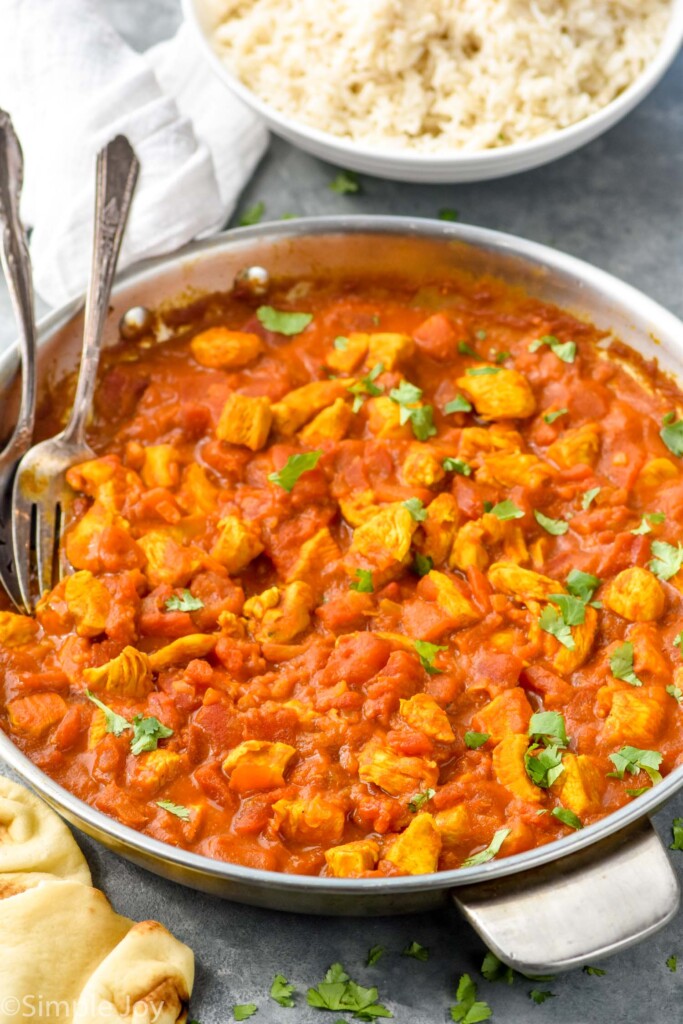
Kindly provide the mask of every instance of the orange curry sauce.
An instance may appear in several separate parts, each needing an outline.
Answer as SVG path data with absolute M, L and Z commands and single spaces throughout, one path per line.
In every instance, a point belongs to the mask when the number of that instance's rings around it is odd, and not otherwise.
M 274 310 L 312 314 L 297 321 L 270 318 L 254 301 L 222 294 L 165 315 L 168 340 L 123 342 L 106 354 L 90 437 L 98 458 L 71 471 L 69 480 L 81 495 L 65 549 L 76 573 L 43 597 L 35 619 L 0 612 L 2 727 L 39 767 L 90 805 L 157 839 L 222 860 L 276 871 L 344 876 L 414 874 L 461 866 L 473 854 L 507 856 L 556 839 L 621 807 L 683 760 L 681 626 L 683 484 L 673 412 L 681 396 L 656 370 L 615 342 L 607 359 L 596 328 L 492 280 L 464 280 L 416 292 L 398 284 L 274 284 L 265 301 Z M 49 434 L 66 402 L 63 386 L 41 428 Z

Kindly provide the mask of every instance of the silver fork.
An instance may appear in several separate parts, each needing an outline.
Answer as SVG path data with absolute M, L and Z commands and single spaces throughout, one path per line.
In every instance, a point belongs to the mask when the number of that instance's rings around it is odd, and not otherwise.
M 31 590 L 30 542 L 34 539 L 38 593 L 50 589 L 65 570 L 65 560 L 60 557 L 60 539 L 68 518 L 74 495 L 66 480 L 66 472 L 72 466 L 95 456 L 86 439 L 86 428 L 93 401 L 102 337 L 117 260 L 139 170 L 139 163 L 128 140 L 123 136 L 117 136 L 98 154 L 97 163 L 93 256 L 85 309 L 84 336 L 77 387 L 70 419 L 60 434 L 31 448 L 21 460 L 15 477 L 12 499 L 12 535 L 17 578 L 22 601 L 28 612 L 35 606 Z
M 19 210 L 23 176 L 23 154 L 9 115 L 0 109 L 0 223 L 2 230 L 0 257 L 17 322 L 21 369 L 21 389 L 19 410 L 13 431 L 0 455 L 0 582 L 15 605 L 20 608 L 21 602 L 11 540 L 11 498 L 13 477 L 20 458 L 30 446 L 34 426 L 35 408 L 35 336 L 34 303 L 31 269 L 26 237 L 21 223 Z

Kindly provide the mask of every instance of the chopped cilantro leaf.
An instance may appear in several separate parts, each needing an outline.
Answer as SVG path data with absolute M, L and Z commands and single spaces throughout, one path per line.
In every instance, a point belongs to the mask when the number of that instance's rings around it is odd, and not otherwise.
M 683 691 L 676 685 L 671 684 L 666 686 L 666 693 L 671 696 L 681 705 L 683 704 Z
M 354 401 L 352 407 L 352 412 L 357 413 L 362 406 L 367 396 L 377 396 L 382 394 L 383 388 L 374 383 L 378 376 L 384 371 L 384 367 L 382 363 L 377 363 L 366 376 L 350 385 L 347 389 L 354 397 Z
M 659 770 L 664 755 L 656 751 L 644 750 L 630 746 L 626 746 L 616 753 L 609 755 L 609 758 L 615 766 L 615 771 L 607 774 L 611 777 L 623 779 L 626 772 L 636 776 L 641 770 L 646 773 L 654 785 L 662 780 Z
M 583 495 L 581 504 L 583 510 L 587 510 L 601 491 L 600 486 L 587 490 Z
M 339 195 L 359 193 L 360 189 L 360 185 L 356 173 L 352 171 L 341 170 L 333 180 L 329 184 L 329 189 Z
M 250 1003 L 248 1004 L 238 1004 L 233 1006 L 233 1016 L 235 1021 L 239 1022 L 244 1021 L 252 1017 L 257 1012 L 258 1008 L 256 1004 Z
M 429 950 L 416 941 L 413 941 L 402 950 L 402 955 L 416 959 L 422 962 L 426 962 L 429 957 Z
M 550 998 L 555 998 L 555 994 L 547 990 L 532 989 L 528 994 L 530 999 L 537 1005 L 541 1005 Z
M 403 507 L 407 509 L 414 521 L 419 522 L 425 521 L 427 517 L 427 511 L 424 507 L 423 502 L 417 498 L 411 498 L 406 500 L 402 503 Z
M 585 603 L 589 603 L 592 599 L 594 592 L 600 586 L 601 581 L 597 576 L 578 570 L 571 570 L 566 579 L 566 585 L 567 589 L 572 596 L 576 597 Z
M 583 966 L 583 972 L 590 976 L 597 976 L 601 977 L 606 975 L 606 970 L 602 969 L 592 966 Z
M 452 1020 L 458 1024 L 478 1024 L 491 1018 L 492 1011 L 486 1002 L 478 1001 L 476 986 L 468 974 L 463 974 L 459 980 L 456 995 L 457 1003 L 450 1010 Z
M 182 820 L 189 820 L 191 816 L 190 810 L 185 806 L 176 804 L 168 800 L 162 800 L 164 799 L 156 801 L 158 806 Z
M 486 863 L 493 859 L 501 849 L 503 843 L 511 831 L 509 828 L 501 828 L 496 831 L 489 845 L 484 850 L 469 857 L 463 862 L 463 867 L 476 866 Z
M 569 524 L 565 520 L 559 519 L 554 519 L 545 515 L 534 508 L 534 516 L 539 525 L 551 535 L 558 536 L 566 534 L 569 528 Z
M 683 651 L 683 630 L 677 634 L 677 635 L 672 644 L 677 647 Z
M 385 947 L 378 945 L 374 945 L 368 952 L 366 962 L 366 966 L 370 967 L 375 965 L 385 952 Z
M 496 364 L 501 364 L 511 357 L 511 353 L 508 351 L 501 351 L 496 354 L 495 359 Z
M 461 355 L 465 355 L 475 359 L 482 362 L 482 357 L 465 341 L 458 341 L 458 351 Z
M 570 627 L 565 621 L 563 616 L 559 610 L 551 605 L 547 605 L 543 610 L 538 621 L 541 629 L 556 637 L 559 642 L 569 650 L 574 650 L 576 646 Z
M 399 405 L 404 406 L 419 402 L 422 396 L 422 389 L 406 380 L 402 380 L 397 388 L 393 388 L 389 393 L 390 399 Z
M 669 849 L 683 851 L 683 818 L 679 817 L 672 820 L 672 834 L 673 842 L 670 844 Z
M 355 570 L 355 578 L 349 585 L 350 589 L 359 593 L 374 593 L 374 585 L 371 571 L 359 568 Z
M 510 986 L 514 981 L 514 972 L 512 968 L 506 965 L 492 952 L 488 951 L 484 958 L 480 969 L 481 973 L 485 979 L 491 982 L 501 980 L 505 980 Z
M 353 1012 L 355 1018 L 362 1021 L 371 1021 L 377 1018 L 389 1018 L 394 1016 L 384 1005 L 377 1003 L 378 991 L 376 987 L 364 988 L 352 980 L 340 964 L 336 963 L 329 968 L 324 979 L 317 987 L 307 989 L 307 1000 L 309 1005 L 321 1009 L 345 1012 Z
M 316 466 L 323 453 L 321 449 L 312 452 L 298 453 L 288 457 L 287 461 L 281 470 L 268 474 L 268 480 L 278 485 L 289 493 L 293 488 L 303 473 L 313 470 Z
M 683 456 L 683 419 L 676 421 L 670 421 L 665 424 L 660 431 L 660 437 L 668 449 L 676 456 Z
M 257 317 L 261 323 L 268 331 L 289 336 L 301 333 L 313 320 L 313 315 L 309 313 L 280 311 L 266 305 L 257 308 Z
M 645 513 L 642 517 L 639 526 L 630 531 L 633 535 L 645 535 L 653 531 L 651 524 L 659 525 L 664 522 L 666 517 L 663 513 L 654 512 L 652 513 Z
M 414 643 L 414 647 L 423 668 L 430 674 L 436 674 L 440 671 L 434 664 L 436 656 L 439 652 L 448 649 L 447 645 L 443 646 L 437 645 L 426 641 L 416 640 Z
M 438 218 L 443 221 L 452 222 L 456 222 L 459 218 L 459 213 L 456 209 L 450 208 L 442 208 L 438 214 Z
M 558 338 L 552 335 L 547 335 L 530 343 L 529 348 L 529 352 L 537 352 L 543 345 L 548 345 L 552 352 L 562 361 L 566 363 L 574 363 L 577 350 L 576 342 L 572 341 L 561 342 Z
M 429 788 L 413 796 L 408 804 L 408 808 L 411 813 L 416 814 L 424 805 L 426 803 L 433 798 L 435 794 L 435 789 Z
M 501 521 L 523 518 L 524 513 L 513 501 L 508 499 L 498 503 L 490 508 L 489 512 Z
M 479 340 L 486 340 L 487 336 L 487 331 L 483 329 L 480 329 L 475 332 L 476 336 Z
M 654 557 L 649 563 L 648 568 L 662 580 L 668 580 L 677 574 L 683 565 L 683 546 L 680 541 L 676 547 L 664 541 L 651 541 L 651 552 Z
M 548 424 L 552 424 L 559 418 L 567 414 L 569 410 L 566 408 L 562 408 L 558 410 L 553 410 L 546 413 L 543 416 L 544 421 Z
M 610 657 L 610 666 L 612 673 L 616 679 L 622 680 L 633 686 L 639 687 L 643 685 L 642 680 L 635 674 L 634 667 L 634 648 L 633 643 L 627 641 L 615 649 Z
M 155 716 L 145 717 L 136 714 L 132 723 L 134 734 L 131 740 L 131 752 L 135 755 L 156 750 L 160 739 L 168 738 L 173 735 L 173 730 L 165 726 Z
M 483 376 L 501 373 L 501 368 L 496 366 L 482 366 L 484 367 L 467 368 L 465 372 L 467 376 Z
M 472 469 L 470 465 L 464 461 L 457 458 L 447 457 L 443 460 L 442 465 L 443 469 L 447 472 L 454 472 L 460 475 L 466 476 L 470 476 L 472 472 Z
M 582 625 L 585 620 L 585 613 L 586 607 L 583 601 L 578 598 L 571 595 L 555 594 L 549 595 L 549 600 L 558 607 L 562 615 L 564 622 L 569 626 Z
M 422 577 L 428 574 L 433 569 L 433 559 L 429 556 L 425 555 L 420 552 L 414 552 L 413 568 L 418 576 Z
M 525 769 L 528 776 L 534 784 L 542 788 L 548 788 L 557 780 L 564 770 L 562 762 L 562 753 L 556 745 L 550 745 L 544 748 L 534 743 L 525 753 L 524 758 Z
M 476 749 L 486 743 L 490 737 L 490 734 L 473 731 L 467 731 L 464 736 L 465 744 L 470 749 Z
M 463 395 L 457 395 L 455 399 L 452 400 L 445 405 L 443 410 L 445 414 L 464 412 L 469 412 L 473 409 L 471 404 Z
M 542 711 L 532 715 L 529 723 L 528 734 L 535 741 L 540 741 L 547 746 L 552 745 L 567 747 L 568 741 L 564 717 L 560 712 L 550 711 Z
M 673 973 L 677 972 L 677 957 L 674 955 L 672 955 L 667 958 L 666 963 L 667 968 Z
M 261 220 L 265 211 L 265 205 L 263 201 L 259 201 L 247 209 L 246 209 L 239 219 L 239 226 L 251 226 L 259 223 Z
M 410 410 L 409 419 L 412 427 L 413 433 L 416 439 L 423 442 L 436 435 L 437 431 L 433 419 L 433 407 L 430 405 L 420 405 L 415 408 Z
M 87 698 L 101 710 L 105 717 L 105 731 L 118 737 L 125 731 L 132 728 L 131 723 L 124 717 L 115 713 L 106 705 L 102 702 L 88 689 L 85 690 Z
M 166 611 L 173 611 L 190 612 L 199 610 L 204 607 L 204 603 L 198 598 L 194 597 L 189 589 L 183 589 L 181 595 L 171 595 L 165 602 L 164 606 Z
M 294 985 L 288 983 L 284 976 L 280 974 L 276 974 L 269 992 L 271 998 L 283 1007 L 292 1007 L 295 1005 L 293 995 L 295 990 Z
M 348 350 L 349 340 L 346 336 L 339 336 L 334 339 L 333 345 L 336 350 L 340 351 L 344 351 Z
M 563 824 L 576 830 L 582 829 L 583 825 L 579 817 L 574 812 L 567 808 L 561 807 L 555 807 L 550 813 Z

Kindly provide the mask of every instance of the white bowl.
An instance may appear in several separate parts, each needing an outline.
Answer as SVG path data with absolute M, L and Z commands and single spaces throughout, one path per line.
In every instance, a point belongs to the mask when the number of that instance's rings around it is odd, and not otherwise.
M 506 176 L 547 163 L 583 146 L 609 129 L 633 109 L 655 87 L 675 58 L 683 42 L 683 0 L 673 0 L 670 21 L 656 56 L 639 77 L 623 93 L 602 109 L 569 127 L 532 140 L 491 150 L 464 153 L 455 151 L 439 154 L 384 149 L 358 144 L 306 125 L 283 114 L 259 98 L 230 72 L 212 46 L 209 18 L 201 0 L 182 0 L 185 18 L 194 29 L 201 50 L 215 72 L 228 88 L 263 118 L 272 131 L 304 150 L 341 167 L 393 180 L 429 183 L 449 183 L 487 180 Z

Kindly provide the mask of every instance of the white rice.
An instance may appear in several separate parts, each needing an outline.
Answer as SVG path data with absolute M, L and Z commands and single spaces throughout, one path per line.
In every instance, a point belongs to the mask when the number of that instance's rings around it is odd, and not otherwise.
M 525 141 L 571 125 L 607 105 L 636 79 L 658 50 L 670 13 L 670 0 L 202 0 L 212 10 L 214 45 L 230 69 L 257 95 L 286 115 L 332 134 L 366 144 L 435 152 L 453 149 L 480 150 Z

